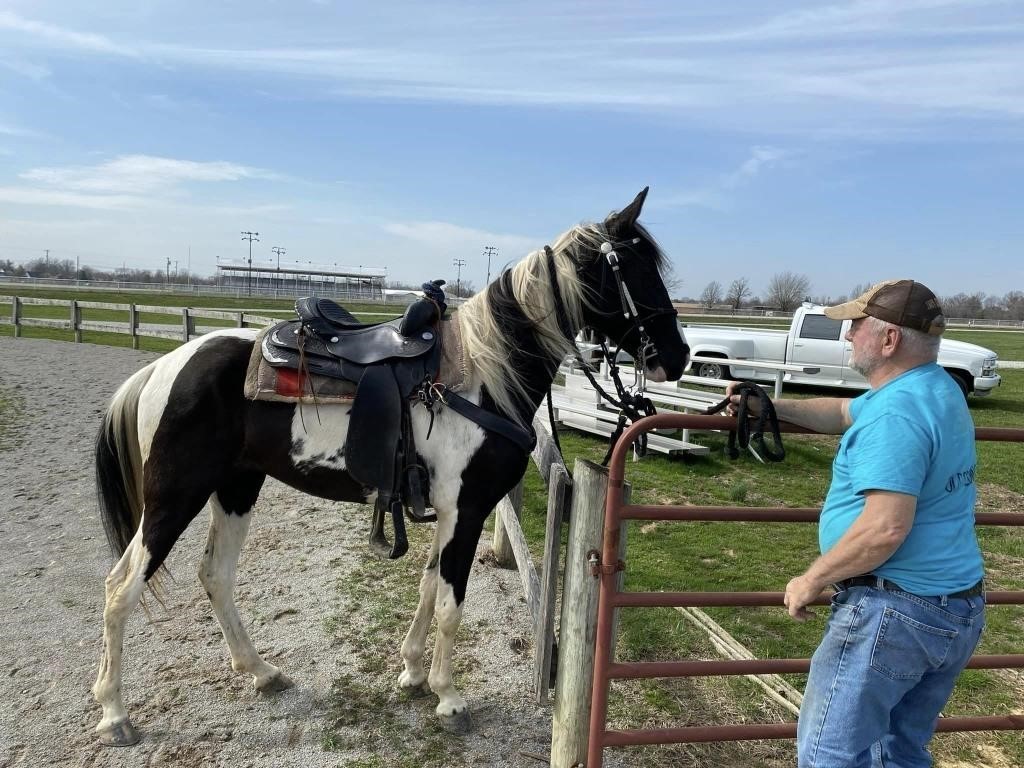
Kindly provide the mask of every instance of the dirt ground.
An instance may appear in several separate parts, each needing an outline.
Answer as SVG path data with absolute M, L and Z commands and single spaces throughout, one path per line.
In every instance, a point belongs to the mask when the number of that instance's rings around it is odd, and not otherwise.
M 24 406 L 13 437 L 0 446 L 0 645 L 5 663 L 0 675 L 0 766 L 221 766 L 263 768 L 294 766 L 541 766 L 550 749 L 550 708 L 532 703 L 528 621 L 517 575 L 477 561 L 470 583 L 466 614 L 456 651 L 456 681 L 472 709 L 474 730 L 463 738 L 442 732 L 433 713 L 436 697 L 404 698 L 395 692 L 399 646 L 410 618 L 422 560 L 413 550 L 398 568 L 371 560 L 365 544 L 370 510 L 314 499 L 272 481 L 265 486 L 239 566 L 238 605 L 258 648 L 297 682 L 295 687 L 273 697 L 256 696 L 250 679 L 232 672 L 219 628 L 195 575 L 208 521 L 201 513 L 172 552 L 166 608 L 151 602 L 152 620 L 137 610 L 126 633 L 124 687 L 125 702 L 144 741 L 126 750 L 99 746 L 92 733 L 100 713 L 91 696 L 100 650 L 103 581 L 112 561 L 99 521 L 93 490 L 92 445 L 105 403 L 119 384 L 155 355 L 92 345 L 0 337 L 0 387 Z M 417 533 L 421 552 L 428 532 Z

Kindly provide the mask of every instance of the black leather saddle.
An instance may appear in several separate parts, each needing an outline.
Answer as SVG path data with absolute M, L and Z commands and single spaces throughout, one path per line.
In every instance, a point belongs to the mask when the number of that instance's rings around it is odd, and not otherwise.
M 427 474 L 417 463 L 410 418 L 410 403 L 436 379 L 440 363 L 440 326 L 446 307 L 440 281 L 424 284 L 425 297 L 410 305 L 401 318 L 383 323 L 360 323 L 348 311 L 329 299 L 310 297 L 296 301 L 297 319 L 278 323 L 263 337 L 263 357 L 271 366 L 298 370 L 301 378 L 312 374 L 355 382 L 356 388 L 344 449 L 346 470 L 357 481 L 378 491 L 370 544 L 393 559 L 402 556 L 408 547 L 402 514 L 404 508 L 415 522 L 435 518 L 426 514 L 422 486 Z M 395 529 L 395 545 L 388 545 L 383 532 L 383 511 L 391 510 Z

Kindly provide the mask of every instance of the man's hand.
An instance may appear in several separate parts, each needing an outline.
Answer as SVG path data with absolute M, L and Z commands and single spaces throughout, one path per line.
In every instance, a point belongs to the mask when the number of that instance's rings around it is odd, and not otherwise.
M 824 586 L 813 581 L 805 574 L 794 578 L 787 585 L 784 598 L 784 603 L 791 617 L 799 621 L 805 621 L 814 616 L 814 612 L 805 608 L 808 604 L 812 603 L 821 593 Z
M 735 393 L 742 382 L 734 381 L 729 383 L 725 391 L 726 396 L 730 399 L 730 404 L 726 407 L 725 412 L 731 416 L 735 416 L 737 413 L 741 395 Z M 755 417 L 759 415 L 760 411 L 760 404 L 758 398 L 750 398 L 747 405 L 748 409 L 748 414 Z

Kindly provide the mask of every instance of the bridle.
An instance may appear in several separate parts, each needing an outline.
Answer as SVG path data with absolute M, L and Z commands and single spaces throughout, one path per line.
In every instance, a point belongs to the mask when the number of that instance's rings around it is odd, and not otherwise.
M 610 438 L 610 446 L 601 464 L 607 464 L 615 445 L 628 423 L 656 413 L 656 409 L 650 399 L 645 395 L 647 362 L 658 355 L 658 349 L 648 334 L 645 324 L 653 318 L 666 314 L 677 315 L 675 308 L 656 309 L 641 317 L 622 274 L 620 257 L 615 249 L 616 245 L 634 245 L 640 243 L 640 237 L 614 244 L 607 240 L 600 245 L 600 252 L 611 268 L 617 287 L 623 316 L 630 322 L 630 326 L 616 342 L 614 355 L 602 337 L 600 342 L 601 356 L 608 366 L 610 376 L 615 386 L 617 398 L 610 395 L 596 381 L 590 364 L 585 361 L 575 347 L 575 336 L 570 325 L 558 284 L 553 252 L 549 246 L 544 246 L 554 301 L 556 321 L 562 334 L 573 344 L 576 360 L 598 394 L 619 410 L 617 425 Z M 634 360 L 635 379 L 632 392 L 622 384 L 616 360 L 625 340 L 633 331 L 637 332 L 639 340 L 638 354 Z M 549 388 L 547 400 L 553 440 L 561 453 L 554 420 L 553 407 Z M 646 433 L 638 440 L 637 455 L 645 456 L 647 444 Z

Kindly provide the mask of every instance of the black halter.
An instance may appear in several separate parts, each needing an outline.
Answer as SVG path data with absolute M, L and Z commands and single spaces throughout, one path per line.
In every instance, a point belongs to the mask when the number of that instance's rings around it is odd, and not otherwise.
M 611 243 L 606 241 L 601 246 L 601 253 L 610 265 L 617 284 L 623 315 L 633 324 L 617 342 L 614 355 L 610 352 L 604 340 L 600 341 L 601 355 L 608 365 L 610 376 L 615 386 L 618 399 L 608 394 L 597 382 L 589 365 L 576 350 L 574 354 L 584 373 L 599 395 L 620 411 L 616 427 L 610 438 L 610 445 L 602 463 L 606 465 L 619 438 L 627 425 L 645 416 L 653 415 L 657 412 L 651 400 L 644 395 L 647 362 L 659 353 L 648 335 L 644 324 L 652 318 L 664 314 L 678 314 L 674 308 L 656 310 L 641 318 L 627 286 L 622 277 L 619 257 Z M 626 337 L 634 330 L 638 333 L 640 344 L 635 364 L 639 385 L 636 392 L 631 392 L 622 384 L 616 360 Z M 544 246 L 553 296 L 556 321 L 563 336 L 575 345 L 575 334 L 568 319 L 557 278 L 553 252 L 549 246 Z M 560 453 L 561 449 L 554 420 L 553 407 L 549 388 L 547 400 L 553 440 Z M 644 433 L 638 441 L 638 455 L 646 455 L 648 437 Z M 634 239 L 627 244 L 636 244 L 640 239 Z

